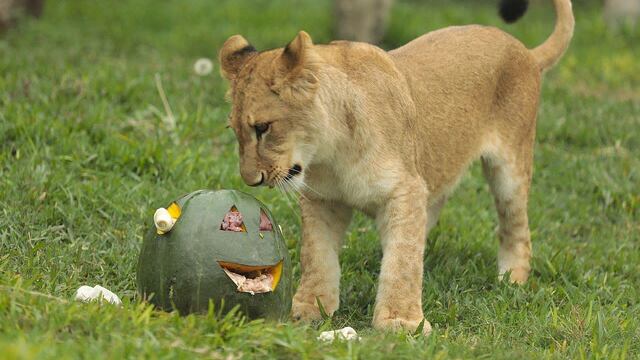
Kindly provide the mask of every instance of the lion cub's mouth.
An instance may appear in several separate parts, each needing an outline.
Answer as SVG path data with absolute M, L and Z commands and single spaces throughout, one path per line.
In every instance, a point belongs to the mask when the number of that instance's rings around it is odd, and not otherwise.
M 275 291 L 281 277 L 283 264 L 282 260 L 276 264 L 271 266 L 252 266 L 232 263 L 221 261 L 217 261 L 220 266 L 237 287 L 237 291 L 249 293 L 253 295 L 257 293 L 265 293 Z
M 294 164 L 288 171 L 284 179 L 285 182 L 290 180 L 297 175 L 302 173 L 302 169 L 301 165 L 297 164 Z

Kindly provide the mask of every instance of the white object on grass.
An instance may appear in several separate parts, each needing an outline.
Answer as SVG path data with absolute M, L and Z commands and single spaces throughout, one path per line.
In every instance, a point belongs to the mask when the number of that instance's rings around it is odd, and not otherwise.
M 346 327 L 341 329 L 329 331 L 325 331 L 320 334 L 317 338 L 317 340 L 332 342 L 337 338 L 338 339 L 349 341 L 354 340 L 361 340 L 357 333 L 352 327 Z
M 213 69 L 213 64 L 211 60 L 207 58 L 200 58 L 195 62 L 194 67 L 194 71 L 197 75 L 201 76 L 205 76 L 211 73 Z
M 154 214 L 154 223 L 159 234 L 163 234 L 170 231 L 174 225 L 175 221 L 167 209 L 163 208 L 158 208 Z
M 112 304 L 120 306 L 122 303 L 119 297 L 115 294 L 109 290 L 97 284 L 94 288 L 85 285 L 79 288 L 76 293 L 75 300 L 83 302 L 89 302 L 99 300 L 103 300 Z

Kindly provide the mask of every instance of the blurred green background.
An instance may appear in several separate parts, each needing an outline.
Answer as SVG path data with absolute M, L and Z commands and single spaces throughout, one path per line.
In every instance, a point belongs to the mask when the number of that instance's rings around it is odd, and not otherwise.
M 147 357 L 280 358 L 473 358 L 634 358 L 640 355 L 640 209 L 640 31 L 627 26 L 613 31 L 604 23 L 600 1 L 574 1 L 576 32 L 572 45 L 560 64 L 545 76 L 539 119 L 530 218 L 534 247 L 533 273 L 527 285 L 518 287 L 496 282 L 496 220 L 488 188 L 475 165 L 445 209 L 428 242 L 425 260 L 424 309 L 435 330 L 429 338 L 404 334 L 380 334 L 370 329 L 381 250 L 371 221 L 358 215 L 347 235 L 343 254 L 341 308 L 332 320 L 310 325 L 248 323 L 236 317 L 222 318 L 215 314 L 183 317 L 151 311 L 135 294 L 135 264 L 143 233 L 150 224 L 153 211 L 177 196 L 200 188 L 235 188 L 252 193 L 270 206 L 282 224 L 299 277 L 298 254 L 300 219 L 296 203 L 275 190 L 246 188 L 239 176 L 234 134 L 225 127 L 230 105 L 224 101 L 226 85 L 215 70 L 204 78 L 193 73 L 193 63 L 202 56 L 213 59 L 226 37 L 240 32 L 260 50 L 283 46 L 304 28 L 318 44 L 332 41 L 333 14 L 331 1 L 271 1 L 139 0 L 119 1 L 59 0 L 47 2 L 40 20 L 26 18 L 0 36 L 0 353 L 9 358 Z M 499 26 L 532 48 L 546 39 L 554 25 L 552 1 L 533 1 L 527 15 L 514 25 L 505 25 L 498 19 L 495 1 L 402 1 L 396 1 L 382 46 L 389 50 L 435 28 L 472 23 Z M 71 303 L 75 290 L 83 284 L 100 284 L 119 294 L 126 303 L 123 309 Z M 325 345 L 315 341 L 319 329 L 350 325 L 364 335 L 361 343 Z M 173 128 L 158 92 L 157 81 L 161 83 L 176 121 Z

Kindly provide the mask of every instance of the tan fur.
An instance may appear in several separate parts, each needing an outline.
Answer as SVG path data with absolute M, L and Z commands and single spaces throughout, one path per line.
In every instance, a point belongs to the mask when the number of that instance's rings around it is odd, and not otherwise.
M 531 177 L 536 118 L 542 71 L 555 62 L 567 48 L 574 27 L 570 0 L 554 0 L 558 14 L 556 30 L 546 42 L 531 52 L 511 36 L 495 28 L 479 26 L 452 27 L 426 34 L 389 53 L 366 43 L 334 42 L 328 45 L 313 45 L 308 34 L 301 32 L 286 48 L 257 53 L 250 48 L 246 39 L 236 35 L 226 42 L 220 53 L 223 74 L 230 82 L 233 107 L 230 121 L 239 142 L 241 175 L 249 185 L 282 186 L 300 192 L 303 226 L 301 253 L 302 279 L 294 299 L 292 314 L 295 319 L 309 320 L 321 317 L 315 299 L 319 298 L 330 315 L 339 307 L 339 249 L 354 208 L 374 217 L 380 234 L 383 252 L 373 323 L 377 329 L 415 329 L 423 318 L 421 301 L 424 245 L 428 230 L 435 225 L 440 210 L 470 163 L 480 158 L 495 198 L 500 224 L 499 274 L 510 272 L 510 280 L 519 284 L 527 280 L 531 247 L 527 215 L 527 199 Z M 258 138 L 254 125 L 270 123 L 270 127 Z M 295 164 L 301 167 L 301 173 L 290 173 Z M 431 330 L 425 321 L 425 334 Z

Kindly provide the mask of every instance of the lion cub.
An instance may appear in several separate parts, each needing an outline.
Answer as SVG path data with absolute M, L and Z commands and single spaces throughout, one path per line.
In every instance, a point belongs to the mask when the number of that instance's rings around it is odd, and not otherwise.
M 241 177 L 249 185 L 277 186 L 298 192 L 302 213 L 301 282 L 294 299 L 292 313 L 293 319 L 310 320 L 320 318 L 317 297 L 330 315 L 338 308 L 340 271 L 338 255 L 353 209 L 361 210 L 375 219 L 380 235 L 383 253 L 372 325 L 378 329 L 415 330 L 423 319 L 422 293 L 423 257 L 426 236 L 437 220 L 441 209 L 470 163 L 479 158 L 493 193 L 499 217 L 499 275 L 508 273 L 512 282 L 525 283 L 530 270 L 531 245 L 527 214 L 527 201 L 531 179 L 536 118 L 542 73 L 558 60 L 569 45 L 574 26 L 570 0 L 553 0 L 557 14 L 555 30 L 543 44 L 531 50 L 511 36 L 496 28 L 473 25 L 447 28 L 426 34 L 397 49 L 387 52 L 368 44 L 340 41 L 315 46 L 308 34 L 302 31 L 284 48 L 258 52 L 242 36 L 236 35 L 226 40 L 219 54 L 222 75 L 230 82 L 230 96 L 233 104 L 230 121 L 239 144 Z M 522 0 L 505 0 L 507 4 L 522 5 Z M 432 327 L 425 321 L 424 332 L 428 333 Z

